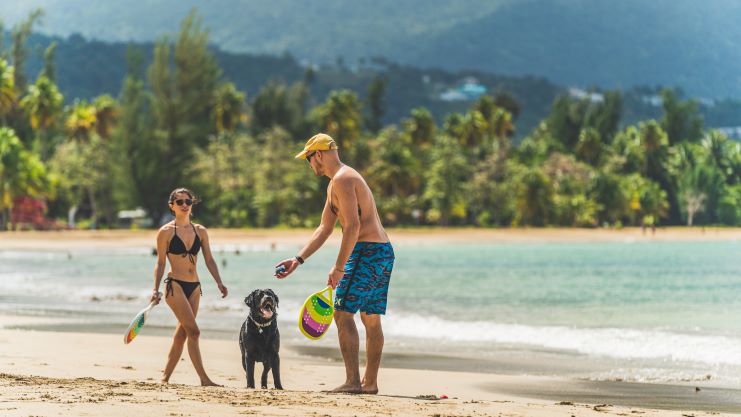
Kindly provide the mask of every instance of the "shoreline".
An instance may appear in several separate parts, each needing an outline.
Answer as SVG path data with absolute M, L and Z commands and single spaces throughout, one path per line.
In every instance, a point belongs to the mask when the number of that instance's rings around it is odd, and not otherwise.
M 556 415 L 594 416 L 635 414 L 658 416 L 676 416 L 678 410 L 689 415 L 729 415 L 741 412 L 741 391 L 708 387 L 696 392 L 694 386 L 641 383 L 595 382 L 563 378 L 401 368 L 395 366 L 393 358 L 383 364 L 379 378 L 381 390 L 380 395 L 333 395 L 320 392 L 340 383 L 344 373 L 341 363 L 293 348 L 281 350 L 282 377 L 286 391 L 244 389 L 244 376 L 235 342 L 204 337 L 201 346 L 207 371 L 223 388 L 204 388 L 197 386 L 197 378 L 186 354 L 172 376 L 172 384 L 165 386 L 156 384 L 170 341 L 169 337 L 142 334 L 130 345 L 122 345 L 119 334 L 67 333 L 0 328 L 0 344 L 5 365 L 0 379 L 0 412 L 5 416 L 23 416 L 40 414 L 80 415 L 84 413 L 121 417 L 131 415 L 133 409 L 137 415 L 207 415 L 232 416 L 250 414 L 290 416 L 313 415 L 473 415 L 551 416 Z M 4 316 L 0 321 L 6 325 L 14 321 L 14 317 Z M 29 325 L 37 320 L 27 317 Z
M 392 228 L 387 231 L 393 243 L 422 245 L 440 243 L 471 244 L 548 243 L 583 243 L 606 242 L 628 243 L 649 242 L 732 241 L 741 241 L 741 228 L 703 228 L 672 227 L 659 228 L 654 235 L 648 230 L 644 233 L 641 228 L 606 229 L 552 228 L 487 229 L 475 228 Z M 0 232 L 0 246 L 4 250 L 55 250 L 152 248 L 156 230 L 122 230 L 84 230 Z M 274 250 L 278 248 L 300 246 L 310 239 L 313 229 L 221 229 L 216 228 L 208 230 L 213 247 L 217 250 L 232 250 L 245 249 Z M 342 234 L 338 231 L 329 238 L 329 244 L 339 244 Z

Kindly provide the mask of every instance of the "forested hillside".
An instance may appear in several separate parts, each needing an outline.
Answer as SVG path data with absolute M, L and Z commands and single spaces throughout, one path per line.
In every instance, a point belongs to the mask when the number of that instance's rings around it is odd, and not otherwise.
M 195 7 L 203 17 L 213 43 L 228 51 L 280 55 L 287 51 L 299 59 L 319 63 L 333 63 L 340 57 L 349 64 L 375 56 L 383 56 L 395 62 L 415 67 L 433 67 L 451 70 L 468 69 L 519 76 L 530 75 L 547 78 L 559 84 L 625 89 L 637 85 L 661 85 L 679 87 L 691 95 L 714 98 L 741 98 L 741 26 L 737 24 L 741 14 L 741 3 L 734 1 L 699 2 L 695 0 L 487 0 L 448 1 L 438 0 L 376 0 L 307 2 L 299 0 L 211 0 L 207 2 L 192 0 L 127 1 L 111 0 L 92 4 L 82 0 L 0 0 L 1 18 L 11 25 L 24 18 L 29 11 L 41 6 L 48 12 L 40 31 L 63 36 L 79 33 L 90 39 L 150 42 L 176 30 L 178 21 Z

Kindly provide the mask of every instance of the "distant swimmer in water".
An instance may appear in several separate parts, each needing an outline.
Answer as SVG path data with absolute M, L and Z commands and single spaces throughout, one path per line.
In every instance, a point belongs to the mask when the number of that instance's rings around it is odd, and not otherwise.
M 191 223 L 192 206 L 197 201 L 192 192 L 185 188 L 178 188 L 171 193 L 168 202 L 170 209 L 175 214 L 175 219 L 161 227 L 157 234 L 157 246 L 156 251 L 157 259 L 154 275 L 154 288 L 151 300 L 159 304 L 160 299 L 160 284 L 168 259 L 170 263 L 170 271 L 164 281 L 166 285 L 165 294 L 166 302 L 174 313 L 178 321 L 161 382 L 167 384 L 180 358 L 186 341 L 190 358 L 203 386 L 217 386 L 206 374 L 204 369 L 199 346 L 200 331 L 195 319 L 198 311 L 200 297 L 202 293 L 196 267 L 197 257 L 202 248 L 207 268 L 213 277 L 223 298 L 228 294 L 227 287 L 222 283 L 216 263 L 212 255 L 207 229 L 200 225 Z

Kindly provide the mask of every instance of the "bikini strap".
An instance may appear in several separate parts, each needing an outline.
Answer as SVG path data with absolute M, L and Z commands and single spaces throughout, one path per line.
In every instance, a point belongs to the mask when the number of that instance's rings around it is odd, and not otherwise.
M 166 297 L 169 295 L 174 295 L 173 292 L 172 285 L 172 281 L 170 277 L 166 277 L 164 281 L 166 285 Z
M 200 241 L 200 236 L 199 236 L 197 231 L 193 223 L 192 222 L 190 223 L 193 229 L 195 235 L 193 243 L 195 243 L 195 239 L 198 238 Z M 194 245 L 191 245 L 191 249 L 192 247 Z

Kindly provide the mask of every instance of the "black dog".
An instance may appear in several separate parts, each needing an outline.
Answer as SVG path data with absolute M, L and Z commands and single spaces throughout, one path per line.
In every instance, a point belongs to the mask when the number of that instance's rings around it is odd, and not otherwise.
M 280 361 L 279 357 L 280 337 L 277 322 L 278 297 L 271 289 L 259 290 L 254 291 L 243 301 L 250 309 L 250 313 L 241 328 L 239 340 L 243 367 L 246 372 L 247 388 L 255 388 L 254 372 L 255 362 L 261 362 L 263 366 L 263 372 L 261 378 L 261 388 L 266 389 L 268 372 L 272 369 L 275 389 L 283 389 L 280 378 Z

